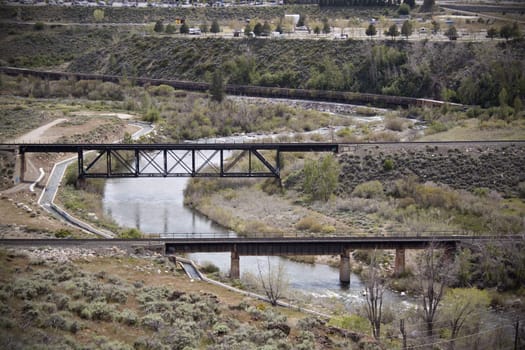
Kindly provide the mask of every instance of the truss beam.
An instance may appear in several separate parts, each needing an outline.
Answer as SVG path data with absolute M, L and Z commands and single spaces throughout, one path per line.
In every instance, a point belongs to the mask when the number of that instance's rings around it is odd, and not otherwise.
M 87 149 L 78 151 L 78 166 L 80 178 L 112 178 L 135 177 L 242 177 L 246 178 L 253 177 L 280 177 L 280 149 L 264 149 L 250 148 L 234 149 L 230 148 L 226 149 L 150 149 L 152 148 L 141 149 L 139 144 L 128 149 L 110 148 L 99 150 L 94 154 Z

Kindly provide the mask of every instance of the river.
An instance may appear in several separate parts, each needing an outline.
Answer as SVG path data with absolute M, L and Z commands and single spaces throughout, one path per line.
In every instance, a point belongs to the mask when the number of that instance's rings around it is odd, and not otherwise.
M 183 205 L 183 192 L 189 178 L 126 178 L 124 179 L 108 179 L 106 183 L 103 203 L 105 212 L 109 214 L 121 226 L 139 228 L 143 233 L 170 234 L 176 234 L 191 237 L 236 237 L 236 234 L 218 225 Z M 275 265 L 280 263 L 284 264 L 286 273 L 292 289 L 306 294 L 316 298 L 336 298 L 341 300 L 348 306 L 356 305 L 363 301 L 362 295 L 364 287 L 358 275 L 352 274 L 350 286 L 342 286 L 339 281 L 339 269 L 320 264 L 310 264 L 295 262 L 279 257 L 270 257 L 271 264 Z M 224 274 L 229 272 L 230 253 L 202 253 L 189 256 L 198 263 L 210 262 L 219 267 Z M 247 273 L 258 275 L 258 267 L 267 265 L 267 257 L 240 256 L 240 267 L 241 277 Z M 388 291 L 385 296 L 386 303 L 410 306 L 411 302 L 410 298 Z

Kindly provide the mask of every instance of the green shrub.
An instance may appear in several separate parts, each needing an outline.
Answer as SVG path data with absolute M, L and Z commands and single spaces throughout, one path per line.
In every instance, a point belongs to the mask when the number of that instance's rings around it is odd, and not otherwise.
M 154 107 L 150 107 L 147 112 L 143 119 L 145 121 L 152 123 L 158 122 L 160 119 L 160 113 L 158 109 Z
M 116 287 L 106 287 L 106 300 L 109 302 L 114 302 L 122 304 L 126 303 L 127 299 L 127 291 L 123 290 L 122 288 Z
M 76 186 L 77 181 L 78 177 L 78 169 L 77 167 L 72 165 L 72 166 L 67 167 L 67 169 L 64 178 L 64 184 L 67 186 Z
M 386 171 L 390 171 L 394 169 L 394 161 L 390 158 L 388 158 L 384 160 L 383 165 L 383 170 Z
M 151 301 L 153 302 L 148 302 L 144 304 L 142 308 L 145 313 L 160 313 L 165 311 L 170 310 L 174 307 L 173 303 L 168 301 Z
M 133 311 L 128 309 L 124 309 L 117 317 L 117 321 L 126 325 L 131 325 L 129 326 L 136 325 L 138 322 L 138 318 L 137 314 Z
M 62 330 L 66 331 L 70 331 L 71 333 L 75 333 L 79 329 L 77 321 L 72 321 L 69 317 L 68 313 L 61 312 L 59 313 L 53 313 L 46 318 L 43 322 L 43 328 L 50 328 Z
M 144 305 L 149 302 L 154 302 L 164 300 L 171 294 L 169 290 L 165 287 L 146 287 L 148 288 L 144 288 L 143 292 L 138 295 L 137 299 L 140 304 Z
M 365 250 L 356 250 L 352 255 L 355 260 L 360 261 L 368 265 L 371 263 L 371 254 L 369 251 Z
M 117 318 L 116 310 L 114 306 L 106 303 L 107 302 L 94 302 L 86 305 L 84 309 L 80 312 L 80 316 L 85 319 L 92 320 L 112 321 Z
M 227 334 L 230 332 L 230 328 L 226 324 L 222 323 L 218 323 L 213 327 L 212 331 L 214 335 L 218 336 L 222 336 Z
M 153 313 L 155 314 L 148 314 L 141 318 L 140 324 L 141 324 L 143 328 L 151 330 L 157 332 L 166 325 L 163 319 L 161 314 L 157 313 Z
M 219 267 L 210 262 L 204 262 L 204 263 L 200 269 L 202 272 L 210 274 L 217 273 L 220 271 Z
M 305 216 L 307 217 L 303 217 L 296 225 L 297 230 L 305 231 L 316 232 L 321 232 L 323 227 L 321 223 L 319 222 L 318 218 L 311 216 Z
M 70 230 L 66 229 L 60 229 L 56 231 L 54 235 L 55 235 L 56 238 L 63 238 L 70 237 L 72 234 Z
M 39 21 L 40 22 L 36 22 L 33 26 L 33 29 L 37 31 L 40 31 L 44 29 L 45 27 L 44 23 Z
M 438 121 L 433 121 L 425 132 L 427 135 L 438 133 L 447 131 L 449 128 L 449 126 L 442 122 Z
M 352 192 L 352 196 L 363 198 L 379 198 L 384 195 L 384 191 L 383 186 L 380 181 L 374 180 L 375 181 L 370 181 L 362 183 L 356 186 Z
M 24 300 L 30 300 L 35 298 L 41 295 L 47 294 L 51 292 L 51 288 L 49 282 L 46 281 L 25 279 L 26 278 L 22 278 L 14 281 L 13 292 L 14 296 Z
M 148 92 L 150 92 L 150 94 L 154 96 L 173 97 L 175 93 L 175 92 L 174 88 L 168 85 L 162 84 L 158 86 L 152 86 L 148 88 Z
M 416 185 L 416 192 L 414 198 L 420 207 L 429 208 L 434 207 L 439 208 L 450 209 L 454 208 L 458 206 L 458 202 L 460 198 L 458 193 L 445 187 L 432 184 L 425 184 L 421 185 Z
M 369 321 L 365 318 L 358 315 L 350 315 L 348 316 L 340 316 L 331 318 L 328 324 L 329 326 L 333 326 L 358 332 L 366 334 L 370 332 L 370 325 Z
M 139 230 L 135 228 L 129 228 L 131 229 L 122 230 L 124 231 L 119 232 L 118 237 L 124 239 L 139 239 L 144 237 L 143 233 Z
M 336 227 L 332 225 L 323 225 L 321 229 L 321 232 L 325 234 L 332 234 L 336 232 Z
M 70 298 L 68 295 L 59 293 L 54 295 L 52 299 L 56 306 L 58 310 L 68 310 L 69 308 Z
M 396 117 L 387 117 L 385 121 L 385 128 L 388 130 L 400 132 L 404 130 L 405 128 L 405 124 L 403 119 Z
M 305 318 L 298 321 L 297 325 L 299 329 L 307 331 L 312 330 L 318 327 L 325 325 L 326 322 L 319 318 L 314 316 L 310 316 Z

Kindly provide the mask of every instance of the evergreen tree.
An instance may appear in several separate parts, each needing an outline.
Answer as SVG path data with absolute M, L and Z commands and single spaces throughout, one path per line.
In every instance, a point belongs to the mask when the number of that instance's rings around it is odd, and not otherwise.
M 263 26 L 259 21 L 254 27 L 253 31 L 255 35 L 256 36 L 260 36 L 262 34 L 263 30 Z
M 396 24 L 392 24 L 387 31 L 384 32 L 385 36 L 391 36 L 393 40 L 398 36 L 400 35 L 400 33 Z
M 306 24 L 306 16 L 305 16 L 301 14 L 297 23 L 297 26 L 300 27 L 305 26 Z
M 207 23 L 208 22 L 203 22 L 200 26 L 200 28 L 199 26 L 201 32 L 203 33 L 207 33 L 209 31 L 209 27 Z
M 183 23 L 180 28 L 180 33 L 183 34 L 188 34 L 189 32 L 189 27 L 187 23 Z
M 435 34 L 439 33 L 440 29 L 440 23 L 436 21 L 433 20 L 431 23 L 432 23 L 432 32 Z
M 266 35 L 270 35 L 271 31 L 271 27 L 268 21 L 265 21 L 262 28 L 262 33 L 260 34 Z
M 215 34 L 220 32 L 221 29 L 220 28 L 218 21 L 215 19 L 212 23 L 210 30 L 210 32 Z
M 252 28 L 250 24 L 248 24 L 250 23 L 246 24 L 244 31 L 244 35 L 247 36 L 249 36 L 252 31 Z
M 410 11 L 410 6 L 406 4 L 402 4 L 399 8 L 398 10 L 398 14 L 401 15 L 405 15 L 403 16 L 409 15 Z
M 225 93 L 224 90 L 224 83 L 223 79 L 222 70 L 221 68 L 217 68 L 219 69 L 215 69 L 212 79 L 212 84 L 211 82 L 210 89 L 211 99 L 220 103 L 221 102 L 223 101 Z
M 281 35 L 283 32 L 282 24 L 280 21 L 275 30 L 275 31 L 280 33 Z
M 405 21 L 402 26 L 401 30 L 401 34 L 403 35 L 408 39 L 409 36 L 412 35 L 413 31 L 413 27 L 412 22 L 408 21 Z
M 171 24 L 168 24 L 165 28 L 165 33 L 168 34 L 174 34 L 176 30 L 175 26 L 170 23 Z
M 371 37 L 376 35 L 377 33 L 376 27 L 372 24 L 369 24 L 368 28 L 366 30 L 366 35 Z
M 164 31 L 164 26 L 162 20 L 157 20 L 154 26 L 154 30 L 156 33 L 160 33 Z
M 458 33 L 456 28 L 454 27 L 456 26 L 451 26 L 444 34 L 451 40 L 457 40 L 458 37 Z
M 324 34 L 329 34 L 331 32 L 331 28 L 329 22 L 327 18 L 324 18 L 323 21 L 323 28 L 322 30 Z
M 499 33 L 497 29 L 493 27 L 492 27 L 487 30 L 487 38 L 488 36 L 491 40 L 492 39 L 497 36 L 498 36 Z

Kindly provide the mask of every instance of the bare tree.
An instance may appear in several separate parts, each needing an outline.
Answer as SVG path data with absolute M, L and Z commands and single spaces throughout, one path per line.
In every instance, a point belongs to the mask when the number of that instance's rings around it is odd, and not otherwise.
M 263 269 L 259 261 L 257 264 L 259 279 L 262 289 L 272 305 L 276 307 L 278 300 L 282 298 L 288 287 L 289 282 L 287 276 L 284 263 L 281 260 L 277 265 L 272 265 L 270 261 L 270 257 L 267 257 L 267 268 Z
M 436 244 L 431 244 L 423 253 L 418 264 L 418 276 L 420 284 L 420 290 L 422 294 L 423 310 L 423 318 L 426 325 L 427 336 L 433 336 L 433 324 L 441 301 L 443 297 L 449 274 L 448 275 L 444 254 L 438 255 Z
M 372 255 L 370 267 L 363 272 L 363 281 L 365 285 L 366 301 L 365 307 L 366 315 L 372 327 L 372 332 L 375 339 L 380 339 L 380 332 L 382 316 L 383 296 L 386 287 L 385 283 L 385 279 L 382 275 L 377 265 L 376 253 L 375 251 Z

